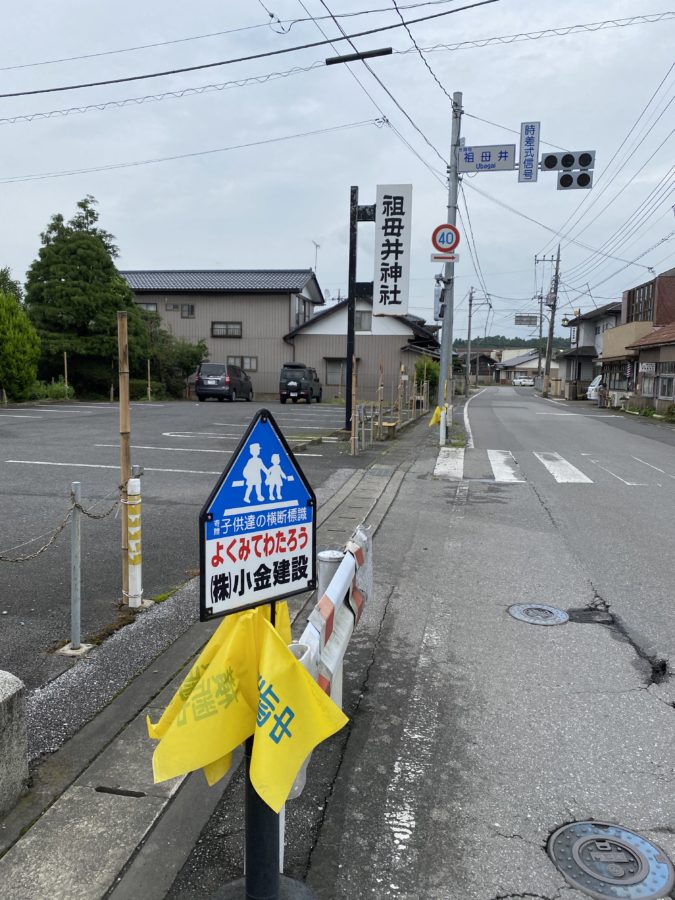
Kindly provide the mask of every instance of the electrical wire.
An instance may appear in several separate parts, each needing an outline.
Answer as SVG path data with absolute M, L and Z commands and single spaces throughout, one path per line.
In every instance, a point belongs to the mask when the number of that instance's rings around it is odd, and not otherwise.
M 639 115 L 625 136 L 617 149 L 603 170 L 594 181 L 596 186 L 605 176 L 622 149 L 625 145 L 652 103 L 666 81 L 675 66 L 675 63 L 673 63 L 647 102 L 643 107 Z M 583 197 L 581 201 L 576 208 L 568 217 L 561 227 L 562 231 L 575 217 L 589 199 L 591 192 L 587 192 Z M 553 244 L 550 240 L 539 252 L 544 253 Z M 585 213 L 576 220 L 572 226 L 574 229 Z M 612 180 L 617 176 L 618 172 L 612 176 Z M 606 188 L 603 187 L 603 193 Z M 596 202 L 594 198 L 592 203 Z
M 483 190 L 478 188 L 470 182 L 465 182 L 465 186 L 479 194 L 494 203 L 508 210 L 514 214 L 534 224 L 555 235 L 560 236 L 560 232 L 553 228 L 528 215 L 504 202 L 494 197 Z M 592 252 L 601 252 L 583 242 L 574 239 L 570 239 L 570 242 L 582 247 Z M 619 257 L 617 257 L 610 254 L 603 254 L 608 257 L 623 262 L 631 262 Z M 650 269 L 646 265 L 641 268 Z
M 0 177 L 0 184 L 11 184 L 30 181 L 34 181 L 65 177 L 75 175 L 129 168 L 210 155 L 278 143 L 308 137 L 332 133 L 343 130 L 358 128 L 368 125 L 374 125 L 381 128 L 385 123 L 380 119 L 370 119 L 303 132 L 223 147 L 153 158 L 60 171 L 16 176 Z
M 454 102 L 452 97 L 434 72 L 415 39 L 409 26 L 405 21 L 395 0 L 392 0 L 393 6 L 401 21 L 413 44 L 414 48 L 427 69 L 429 73 L 438 86 L 453 106 Z
M 264 52 L 207 63 L 111 79 L 21 91 L 0 93 L 0 100 L 13 97 L 30 96 L 90 88 L 113 84 L 119 84 L 197 71 L 277 56 L 330 44 L 333 40 L 323 40 Z M 408 24 L 438 19 L 464 11 L 500 2 L 500 0 L 479 0 L 474 3 L 410 20 Z M 349 35 L 344 32 L 342 37 L 335 37 L 336 41 L 350 41 L 354 38 L 391 31 L 402 27 L 400 21 L 392 24 L 366 30 Z
M 128 53 L 225 36 L 245 31 L 258 30 L 269 27 L 269 22 L 243 26 L 163 41 L 159 41 L 128 47 L 31 62 L 4 66 L 0 66 L 0 72 L 24 69 L 103 57 Z M 336 13 L 336 18 L 349 18 L 391 11 L 389 6 L 364 10 Z M 306 18 L 278 19 L 280 25 L 290 25 L 287 34 L 294 25 L 312 21 L 316 22 L 331 17 L 327 16 L 314 17 L 310 15 Z M 424 0 L 424 2 L 401 4 L 400 9 L 414 9 L 427 6 L 445 5 L 456 0 Z

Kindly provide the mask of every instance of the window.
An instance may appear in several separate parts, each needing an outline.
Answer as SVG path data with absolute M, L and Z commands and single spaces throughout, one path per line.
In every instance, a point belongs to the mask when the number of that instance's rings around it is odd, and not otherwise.
M 372 329 L 372 313 L 369 311 L 363 311 L 355 310 L 355 331 L 366 332 L 370 332 Z
M 652 376 L 641 375 L 640 387 L 641 389 L 640 391 L 641 395 L 647 397 L 654 397 L 655 380 L 657 380 Z
M 251 356 L 227 356 L 227 363 L 229 364 L 238 366 L 246 372 L 256 372 L 258 369 L 258 358 Z
M 181 318 L 195 318 L 195 308 L 193 304 L 181 304 Z
M 595 334 L 598 335 L 601 333 L 601 329 L 600 325 L 596 325 L 598 326 L 595 326 Z
M 342 359 L 326 359 L 326 377 L 325 382 L 327 386 L 345 386 L 346 374 L 346 360 Z
M 659 376 L 658 381 L 658 397 L 661 399 L 673 399 L 673 392 L 674 376 Z
M 148 312 L 152 312 L 157 313 L 157 303 L 149 302 L 140 302 L 137 304 L 139 308 L 144 310 Z
M 663 362 L 657 362 L 656 366 L 656 370 L 657 374 L 662 375 L 675 375 L 675 361 L 665 361 Z
M 627 322 L 640 321 L 653 321 L 654 281 L 638 287 L 628 292 L 627 313 Z
M 174 303 L 166 303 L 165 306 L 165 310 L 168 311 L 176 311 L 180 309 L 180 304 Z
M 242 338 L 242 322 L 235 322 L 215 321 L 211 323 L 211 336 L 221 338 Z

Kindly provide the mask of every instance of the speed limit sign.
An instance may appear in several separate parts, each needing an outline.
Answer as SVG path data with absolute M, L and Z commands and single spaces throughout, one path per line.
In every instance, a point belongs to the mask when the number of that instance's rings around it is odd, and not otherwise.
M 443 224 L 436 227 L 432 234 L 432 243 L 435 249 L 440 253 L 451 253 L 458 245 L 460 241 L 460 234 L 456 226 L 449 224 Z

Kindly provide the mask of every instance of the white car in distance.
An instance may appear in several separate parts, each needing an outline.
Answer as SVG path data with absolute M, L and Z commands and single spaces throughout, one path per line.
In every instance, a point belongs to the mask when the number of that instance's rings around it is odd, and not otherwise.
M 535 382 L 533 377 L 527 376 L 517 376 L 513 378 L 512 383 L 513 386 L 523 386 L 534 387 Z

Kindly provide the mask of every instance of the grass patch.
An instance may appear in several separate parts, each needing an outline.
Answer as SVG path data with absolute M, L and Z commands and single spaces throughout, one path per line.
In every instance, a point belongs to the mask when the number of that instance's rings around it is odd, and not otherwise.
M 150 601 L 156 603 L 161 603 L 167 600 L 175 594 L 179 589 L 183 585 L 180 585 L 163 593 L 154 596 L 149 598 Z

